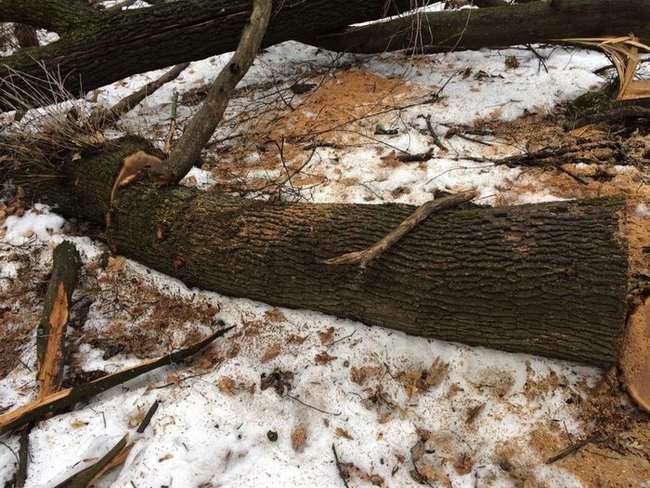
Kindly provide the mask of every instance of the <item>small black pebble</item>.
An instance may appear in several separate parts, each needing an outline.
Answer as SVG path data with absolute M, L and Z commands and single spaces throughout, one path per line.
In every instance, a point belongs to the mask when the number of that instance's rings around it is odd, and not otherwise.
M 275 442 L 278 440 L 278 436 L 277 432 L 271 430 L 267 432 L 267 437 L 271 442 Z

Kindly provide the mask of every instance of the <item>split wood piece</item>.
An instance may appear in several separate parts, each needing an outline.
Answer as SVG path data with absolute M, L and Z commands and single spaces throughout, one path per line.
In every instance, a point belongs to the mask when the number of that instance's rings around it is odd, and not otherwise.
M 90 122 L 92 127 L 98 130 L 102 130 L 111 126 L 117 122 L 122 116 L 131 110 L 147 97 L 154 93 L 165 84 L 174 80 L 188 67 L 190 63 L 185 63 L 176 65 L 157 79 L 150 82 L 143 87 L 125 97 L 110 108 L 101 108 L 91 116 Z
M 37 340 L 37 351 L 39 366 L 38 375 L 39 391 L 38 398 L 42 399 L 59 390 L 63 379 L 64 356 L 65 346 L 64 342 L 67 327 L 70 317 L 70 310 L 72 295 L 78 280 L 81 260 L 75 245 L 68 241 L 64 241 L 56 247 L 53 253 L 53 268 L 46 295 L 44 310 L 38 327 Z
M 86 384 L 80 385 L 70 389 L 65 389 L 30 403 L 0 416 L 0 434 L 12 431 L 39 419 L 49 413 L 57 413 L 81 401 L 85 401 L 113 387 L 160 367 L 181 361 L 198 352 L 233 327 L 224 327 L 207 338 L 189 347 L 154 360 L 147 361 L 137 366 L 108 375 Z
M 73 476 L 58 484 L 53 488 L 88 488 L 98 474 L 102 472 L 104 468 L 111 464 L 124 450 L 128 443 L 129 439 L 129 435 L 127 434 L 122 437 L 118 443 L 114 446 L 94 464 L 73 475 Z
M 362 251 L 356 251 L 344 254 L 337 257 L 325 260 L 324 263 L 331 265 L 346 265 L 357 264 L 361 269 L 366 268 L 369 262 L 383 254 L 415 227 L 426 219 L 434 212 L 449 209 L 470 201 L 478 196 L 479 192 L 475 190 L 470 190 L 458 194 L 437 199 L 428 202 L 422 205 L 406 219 L 396 228 L 379 241 L 372 246 Z
M 146 181 L 137 181 L 123 189 L 109 238 L 118 253 L 184 282 L 188 286 L 261 301 L 274 306 L 308 309 L 416 335 L 509 351 L 548 356 L 608 367 L 617 361 L 625 323 L 627 296 L 630 283 L 625 199 L 615 198 L 555 202 L 495 208 L 463 205 L 420 223 L 362 273 L 351 273 L 347 267 L 323 265 L 323 260 L 374 245 L 413 213 L 417 207 L 401 204 L 317 204 L 306 202 L 266 202 L 179 186 L 158 187 Z M 142 139 L 130 138 L 115 141 L 104 149 L 65 166 L 63 178 L 38 184 L 32 189 L 42 201 L 56 205 L 61 213 L 101 226 L 108 208 L 111 186 L 124 158 L 140 150 L 151 152 L 151 145 Z M 90 235 L 102 237 L 90 227 Z
M 39 364 L 37 379 L 39 386 L 38 398 L 41 399 L 59 390 L 63 379 L 65 348 L 65 336 L 70 316 L 71 303 L 72 295 L 77 284 L 81 262 L 80 256 L 74 244 L 68 241 L 64 241 L 56 247 L 53 253 L 53 262 L 52 271 L 44 303 L 44 308 L 37 334 L 37 353 Z M 35 422 L 31 422 L 21 430 L 19 457 L 19 463 L 15 481 L 15 488 L 23 487 L 27 478 L 28 470 L 29 436 Z
M 645 411 L 650 412 L 650 298 L 646 298 L 630 316 L 625 337 L 623 344 L 620 365 L 623 372 L 623 382 L 630 396 Z
M 634 77 L 640 62 L 639 50 L 650 53 L 650 46 L 640 41 L 638 37 L 631 34 L 627 36 L 608 37 L 574 38 L 560 39 L 564 42 L 596 47 L 604 52 L 612 61 L 617 71 L 619 80 L 619 86 L 617 94 L 617 100 L 636 100 L 650 97 L 650 80 L 635 80 Z
M 104 465 L 100 471 L 96 473 L 92 480 L 87 484 L 88 488 L 95 488 L 99 480 L 107 473 L 123 464 L 126 460 L 130 452 L 135 444 L 134 440 L 127 443 L 120 452 L 116 454 L 114 458 L 109 463 Z M 158 399 L 156 400 L 149 409 L 136 432 L 141 435 L 149 424 L 159 405 Z

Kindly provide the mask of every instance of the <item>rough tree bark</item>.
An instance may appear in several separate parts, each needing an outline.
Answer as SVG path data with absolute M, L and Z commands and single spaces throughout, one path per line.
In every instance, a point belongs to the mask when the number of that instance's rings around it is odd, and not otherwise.
M 60 74 L 68 91 L 75 95 L 119 80 L 134 74 L 196 60 L 236 49 L 242 31 L 250 16 L 252 3 L 248 0 L 181 0 L 145 8 L 120 11 L 92 9 L 82 0 L 0 0 L 0 22 L 19 22 L 59 32 L 61 40 L 40 48 L 22 50 L 14 55 L 2 59 L 0 77 L 26 90 L 32 89 L 26 81 L 12 76 L 7 67 L 25 74 L 29 77 L 43 78 L 43 67 Z M 411 0 L 313 0 L 294 2 L 275 0 L 273 17 L 263 44 L 268 45 L 292 39 L 306 39 L 342 28 L 351 23 L 371 20 L 408 10 Z M 47 92 L 49 86 L 41 85 L 39 90 Z
M 625 205 L 619 200 L 564 202 L 504 208 L 469 207 L 435 215 L 419 225 L 361 273 L 356 266 L 329 266 L 323 260 L 368 247 L 386 235 L 412 213 L 415 207 L 398 204 L 367 205 L 288 203 L 264 203 L 176 186 L 159 188 L 144 182 L 123 188 L 109 234 L 103 237 L 120 253 L 196 287 L 282 306 L 310 309 L 419 335 L 518 352 L 531 353 L 601 365 L 615 362 L 626 315 L 625 303 L 628 281 L 627 246 L 620 230 Z M 50 184 L 37 190 L 40 197 L 56 205 L 64 215 L 73 215 L 103 226 L 113 182 L 123 157 L 148 146 L 142 140 L 124 140 L 112 148 L 73 164 L 59 185 Z
M 492 48 L 540 42 L 556 41 L 567 38 L 578 37 L 624 36 L 633 33 L 646 42 L 650 39 L 650 0 L 560 0 L 551 2 L 534 2 L 511 6 L 453 11 L 420 13 L 417 22 L 412 15 L 353 28 L 320 37 L 315 45 L 337 51 L 343 50 L 361 53 L 375 53 L 392 50 L 424 48 L 425 52 L 443 52 L 454 50 Z M 418 45 L 414 46 L 413 25 L 419 25 Z
M 380 18 L 410 9 L 411 0 L 310 0 L 302 2 L 286 2 L 276 0 L 274 14 L 262 45 L 270 45 L 293 38 L 338 51 L 369 52 L 410 48 L 424 48 L 428 51 L 445 51 L 451 49 L 471 49 L 556 40 L 561 38 L 635 34 L 645 42 L 650 41 L 650 0 L 562 0 L 550 2 L 535 2 L 513 6 L 419 14 L 418 20 L 411 16 L 330 34 L 353 23 Z M 58 0 L 0 0 L 0 22 L 21 22 L 58 31 L 62 37 L 58 42 L 40 48 L 23 50 L 2 60 L 1 79 L 11 80 L 10 68 L 34 77 L 43 77 L 42 67 L 61 73 L 67 89 L 75 95 L 119 80 L 134 74 L 203 58 L 235 49 L 241 32 L 250 15 L 250 2 L 246 0 L 180 0 L 147 8 L 121 11 L 96 11 L 78 1 Z M 25 81 L 14 77 L 12 81 L 22 89 L 31 89 Z M 420 26 L 417 46 L 413 46 L 413 26 Z

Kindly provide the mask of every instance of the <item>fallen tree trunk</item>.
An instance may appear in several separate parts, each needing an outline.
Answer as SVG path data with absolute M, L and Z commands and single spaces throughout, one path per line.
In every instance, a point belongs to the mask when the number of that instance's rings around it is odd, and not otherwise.
M 67 90 L 74 95 L 115 82 L 131 75 L 200 59 L 234 50 L 237 46 L 240 35 L 250 16 L 252 4 L 247 0 L 181 0 L 145 8 L 123 10 L 94 10 L 80 0 L 0 0 L 0 22 L 21 22 L 59 32 L 60 40 L 44 47 L 22 50 L 12 56 L 2 58 L 0 77 L 31 95 L 35 89 L 45 95 L 53 89 L 48 83 L 35 81 L 45 78 L 43 68 L 60 75 Z M 263 42 L 267 46 L 291 39 L 309 38 L 342 28 L 351 23 L 372 20 L 410 9 L 410 0 L 400 0 L 389 2 L 382 0 L 314 0 L 295 2 L 275 0 L 272 20 Z M 5 103 L 0 106 L 4 110 L 13 109 Z M 16 76 L 15 71 L 23 73 L 23 77 Z
M 625 36 L 632 32 L 644 42 L 650 41 L 650 0 L 559 0 L 550 2 L 543 1 L 500 7 L 424 13 L 394 19 L 353 28 L 321 37 L 314 44 L 331 50 L 364 53 L 377 53 L 405 49 L 423 50 L 427 52 L 444 52 L 456 50 L 505 47 L 511 45 L 558 41 L 562 39 L 580 37 Z M 418 35 L 414 34 L 415 25 L 418 29 Z
M 37 352 L 39 367 L 37 378 L 39 383 L 39 398 L 45 397 L 59 390 L 63 380 L 66 330 L 70 319 L 70 311 L 72 303 L 72 295 L 77 284 L 81 263 L 81 259 L 75 245 L 68 241 L 64 241 L 56 247 L 53 253 L 53 268 L 45 300 L 43 314 L 38 327 L 37 344 Z
M 43 67 L 61 75 L 66 89 L 74 95 L 106 85 L 131 75 L 232 51 L 236 48 L 240 34 L 250 15 L 251 5 L 248 0 L 181 0 L 138 9 L 97 11 L 77 0 L 0 0 L 0 21 L 27 23 L 59 32 L 62 39 L 44 47 L 20 50 L 17 54 L 2 59 L 1 78 L 14 84 L 37 103 L 53 88 L 49 84 L 35 82 L 44 78 Z M 276 0 L 274 12 L 262 45 L 266 46 L 293 39 L 338 51 L 369 53 L 403 49 L 422 49 L 428 52 L 495 47 L 549 41 L 572 37 L 617 36 L 632 32 L 644 42 L 650 41 L 650 0 L 562 0 L 550 2 L 535 2 L 512 6 L 423 13 L 332 33 L 356 22 L 373 20 L 409 10 L 413 5 L 410 0 L 385 1 L 381 0 L 313 0 L 298 2 L 284 2 Z M 5 102 L 0 104 L 2 110 L 14 108 Z M 40 91 L 42 96 L 33 98 L 33 89 Z M 15 71 L 24 73 L 26 77 L 15 77 Z
M 330 266 L 322 261 L 368 247 L 389 233 L 414 211 L 414 207 L 400 204 L 364 205 L 341 204 L 264 203 L 181 187 L 157 187 L 143 182 L 121 189 L 118 209 L 113 209 L 110 230 L 105 237 L 117 252 L 194 286 L 238 297 L 245 297 L 274 305 L 310 309 L 418 335 L 518 352 L 524 352 L 607 366 L 616 360 L 625 320 L 628 277 L 627 246 L 620 229 L 624 218 L 624 202 L 615 199 L 541 204 L 505 208 L 469 207 L 437 214 L 417 226 L 361 273 L 356 266 Z M 38 196 L 58 206 L 61 212 L 103 225 L 114 179 L 125 156 L 148 147 L 144 140 L 130 139 L 72 165 L 59 186 L 51 184 L 38 190 Z

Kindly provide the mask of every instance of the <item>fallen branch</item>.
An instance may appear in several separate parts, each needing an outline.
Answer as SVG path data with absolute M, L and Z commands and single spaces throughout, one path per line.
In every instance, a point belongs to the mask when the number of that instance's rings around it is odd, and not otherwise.
M 422 153 L 417 153 L 413 154 L 409 153 L 400 154 L 396 156 L 396 159 L 402 162 L 421 162 L 426 161 L 432 158 L 434 154 L 433 148 L 427 151 Z
M 93 488 L 97 486 L 97 482 L 107 473 L 125 462 L 130 452 L 134 446 L 136 442 L 128 442 L 108 463 L 103 465 L 99 471 L 95 474 L 88 484 L 88 488 Z M 139 434 L 143 434 L 145 430 L 158 408 L 159 404 L 157 399 L 148 410 L 143 420 L 136 431 Z
M 169 176 L 166 180 L 177 183 L 191 170 L 195 162 L 199 161 L 201 152 L 213 134 L 227 107 L 235 87 L 251 67 L 260 48 L 270 20 L 272 8 L 272 0 L 253 0 L 253 8 L 249 22 L 243 30 L 239 44 L 233 56 L 225 67 L 221 71 L 209 90 L 206 99 L 201 107 L 187 125 L 183 134 L 175 145 L 165 164 L 165 168 Z
M 344 265 L 356 264 L 363 269 L 372 261 L 389 249 L 416 226 L 425 220 L 434 212 L 453 208 L 461 204 L 469 201 L 479 195 L 479 191 L 471 190 L 427 202 L 416 210 L 396 228 L 379 241 L 372 246 L 362 251 L 357 251 L 344 254 L 335 258 L 328 259 L 324 261 L 325 264 L 334 265 Z
M 595 113 L 586 115 L 568 124 L 565 128 L 569 130 L 585 126 L 586 125 L 598 123 L 608 123 L 617 122 L 623 120 L 638 118 L 645 118 L 650 119 L 650 108 L 633 105 L 631 106 L 622 106 L 616 107 Z
M 55 488 L 87 488 L 89 485 L 102 470 L 106 467 L 124 450 L 128 443 L 129 439 L 129 435 L 127 434 L 122 437 L 118 443 L 114 446 L 101 458 L 94 464 L 86 468 L 60 483 L 55 486 Z
M 441 141 L 434 129 L 431 120 L 431 115 L 429 114 L 425 115 L 421 114 L 417 118 L 421 118 L 425 121 L 427 129 L 435 145 L 441 149 L 442 151 L 447 152 L 448 150 Z
M 161 76 L 157 79 L 150 82 L 143 87 L 127 96 L 118 102 L 110 108 L 103 108 L 99 110 L 91 116 L 90 123 L 99 130 L 109 127 L 117 122 L 121 116 L 128 112 L 140 103 L 148 96 L 154 93 L 165 84 L 175 79 L 188 67 L 190 63 L 184 63 L 175 66 Z
M 34 401 L 17 409 L 0 416 L 0 434 L 12 431 L 39 419 L 49 413 L 55 414 L 81 401 L 85 401 L 109 389 L 160 367 L 179 362 L 198 352 L 231 329 L 233 327 L 224 327 L 207 338 L 189 347 L 154 360 L 147 361 L 135 367 L 105 376 L 89 383 L 60 391 Z
M 576 442 L 567 447 L 556 454 L 548 458 L 545 462 L 546 465 L 552 464 L 578 451 L 590 443 L 594 441 L 596 437 L 593 435 L 581 440 Z
M 545 147 L 541 149 L 498 159 L 469 156 L 461 156 L 456 159 L 498 165 L 502 165 L 513 168 L 522 167 L 557 168 L 569 163 L 600 164 L 610 163 L 620 165 L 630 164 L 626 156 L 624 146 L 618 142 L 606 140 L 599 142 L 592 142 L 554 147 Z M 601 156 L 596 159 L 585 154 L 595 150 L 611 150 L 611 155 L 605 159 Z

